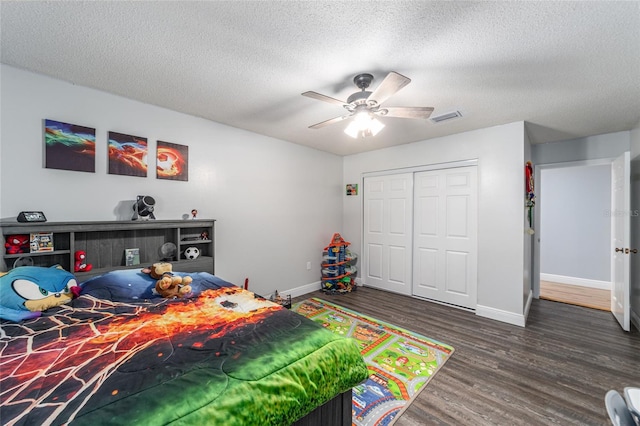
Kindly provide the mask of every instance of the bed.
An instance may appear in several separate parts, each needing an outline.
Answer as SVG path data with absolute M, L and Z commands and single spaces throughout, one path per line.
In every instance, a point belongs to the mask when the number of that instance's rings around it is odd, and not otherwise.
M 367 370 L 356 344 L 338 336 L 299 315 L 207 273 L 192 273 L 192 292 L 189 298 L 171 300 L 153 297 L 153 282 L 146 274 L 130 269 L 110 272 L 82 283 L 82 293 L 68 304 L 47 310 L 41 317 L 17 323 L 2 321 L 0 330 L 0 417 L 2 424 L 141 425 L 228 425 L 351 424 L 351 388 L 367 378 Z

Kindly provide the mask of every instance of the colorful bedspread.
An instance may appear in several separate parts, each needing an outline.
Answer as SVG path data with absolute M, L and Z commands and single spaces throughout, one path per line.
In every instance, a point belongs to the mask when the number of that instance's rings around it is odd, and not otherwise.
M 148 424 L 283 425 L 292 423 L 323 403 L 366 379 L 368 372 L 357 347 L 351 340 L 339 337 L 309 320 L 238 287 L 226 286 L 224 282 L 208 279 L 193 298 L 176 300 L 140 298 L 132 293 L 106 299 L 111 285 L 103 281 L 94 286 L 87 285 L 83 294 L 69 305 L 47 311 L 43 317 L 19 323 L 2 322 L 0 332 L 0 417 L 2 424 L 19 425 L 51 424 L 94 425 Z

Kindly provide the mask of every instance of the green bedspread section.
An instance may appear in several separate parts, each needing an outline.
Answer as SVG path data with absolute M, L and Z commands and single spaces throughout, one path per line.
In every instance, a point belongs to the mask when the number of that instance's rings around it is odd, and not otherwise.
M 368 376 L 367 367 L 354 340 L 338 336 L 294 312 L 285 310 L 275 313 L 257 327 L 247 326 L 237 335 L 231 334 L 227 347 L 204 347 L 195 354 L 192 348 L 189 357 L 197 361 L 166 379 L 158 380 L 158 384 L 144 387 L 93 411 L 85 410 L 74 420 L 73 425 L 119 424 L 174 425 L 284 425 L 291 424 L 317 407 L 365 380 Z M 133 377 L 116 379 L 119 382 L 137 380 Z

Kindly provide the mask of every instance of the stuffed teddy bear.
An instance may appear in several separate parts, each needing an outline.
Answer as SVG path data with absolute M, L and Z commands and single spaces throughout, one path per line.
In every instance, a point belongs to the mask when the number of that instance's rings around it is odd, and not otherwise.
M 27 253 L 30 251 L 29 240 L 29 235 L 8 235 L 6 241 L 5 246 L 6 250 L 6 254 L 10 254 Z
M 142 269 L 143 273 L 149 274 L 152 278 L 157 280 L 155 286 L 155 292 L 165 298 L 179 298 L 188 295 L 192 290 L 189 284 L 194 280 L 189 276 L 182 277 L 173 274 L 172 269 L 172 264 L 168 262 L 159 262 L 154 264 L 149 268 Z
M 80 289 L 73 275 L 58 265 L 52 267 L 28 266 L 17 267 L 7 272 L 0 272 L 0 318 L 16 322 L 28 319 L 39 317 L 42 311 L 68 302 L 80 294 Z
M 74 272 L 88 272 L 92 270 L 92 264 L 87 264 L 86 261 L 86 252 L 81 250 L 79 250 L 74 253 L 75 259 Z

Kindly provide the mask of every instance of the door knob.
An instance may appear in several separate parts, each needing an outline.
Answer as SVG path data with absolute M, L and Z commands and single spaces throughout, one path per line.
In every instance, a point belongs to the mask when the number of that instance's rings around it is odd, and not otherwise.
M 624 252 L 624 249 L 622 248 L 615 248 L 615 252 Z

